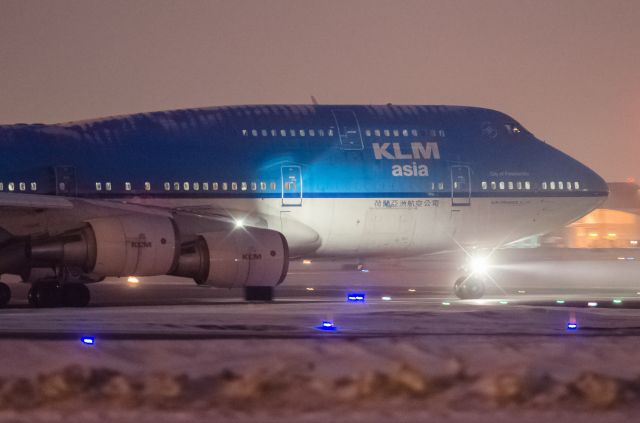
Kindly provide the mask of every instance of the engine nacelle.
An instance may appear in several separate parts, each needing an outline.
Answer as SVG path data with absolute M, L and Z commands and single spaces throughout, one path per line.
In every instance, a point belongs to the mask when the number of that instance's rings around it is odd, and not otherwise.
M 272 230 L 249 227 L 244 227 L 231 230 L 201 234 L 196 241 L 183 246 L 177 267 L 173 275 L 193 277 L 197 283 L 219 287 L 267 286 L 275 286 L 281 283 L 286 276 L 288 270 L 289 252 L 287 241 L 281 233 Z
M 29 250 L 30 267 L 67 266 L 76 266 L 86 272 L 99 276 L 144 276 L 163 275 L 169 273 L 173 267 L 177 256 L 177 239 L 176 230 L 171 220 L 165 217 L 128 215 L 128 216 L 100 218 L 89 220 L 85 228 L 45 240 L 32 243 Z

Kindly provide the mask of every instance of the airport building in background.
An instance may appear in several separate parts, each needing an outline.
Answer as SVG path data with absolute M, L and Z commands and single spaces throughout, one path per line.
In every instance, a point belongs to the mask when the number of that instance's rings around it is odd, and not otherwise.
M 633 182 L 614 182 L 608 184 L 610 191 L 609 197 L 602 206 L 584 217 L 562 229 L 526 242 L 527 246 L 534 246 L 568 248 L 640 248 L 640 186 Z

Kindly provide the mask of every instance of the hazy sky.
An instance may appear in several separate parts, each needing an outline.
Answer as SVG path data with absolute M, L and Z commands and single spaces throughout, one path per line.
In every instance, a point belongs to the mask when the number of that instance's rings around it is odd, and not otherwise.
M 187 0 L 65 1 L 0 0 L 0 123 L 35 122 L 49 123 L 108 115 L 199 106 L 265 103 L 308 103 L 311 93 L 322 103 L 460 104 L 496 108 L 513 116 L 533 133 L 592 167 L 610 181 L 640 176 L 640 0 L 618 1 L 486 1 L 387 1 L 305 0 L 207 1 Z

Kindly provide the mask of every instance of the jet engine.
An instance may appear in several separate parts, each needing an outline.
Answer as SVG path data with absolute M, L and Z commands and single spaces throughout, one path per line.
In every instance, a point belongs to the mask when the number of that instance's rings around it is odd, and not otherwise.
M 281 233 L 272 230 L 249 227 L 239 227 L 229 231 L 212 232 L 202 234 L 194 241 L 182 246 L 178 264 L 172 275 L 192 277 L 199 284 L 222 287 L 268 286 L 272 287 L 280 284 L 286 276 L 288 270 L 289 252 L 287 241 Z

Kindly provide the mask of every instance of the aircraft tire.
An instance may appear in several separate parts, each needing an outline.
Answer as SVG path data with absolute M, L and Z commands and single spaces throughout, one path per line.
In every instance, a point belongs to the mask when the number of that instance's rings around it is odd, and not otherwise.
M 484 295 L 485 289 L 484 283 L 481 278 L 476 277 L 472 276 L 463 276 L 458 278 L 454 284 L 454 292 L 457 297 L 464 300 L 469 299 L 479 299 Z
M 84 307 L 88 305 L 90 301 L 90 292 L 86 285 L 82 284 L 75 283 L 61 286 L 61 293 L 62 305 L 68 307 Z
M 2 307 L 6 306 L 9 302 L 11 298 L 11 291 L 10 287 L 6 284 L 2 282 L 0 282 L 0 307 Z
M 260 301 L 269 302 L 273 300 L 273 291 L 274 291 L 273 287 L 265 286 L 246 286 L 245 289 L 245 301 Z
M 43 308 L 55 307 L 60 305 L 60 290 L 56 284 L 51 282 L 35 282 L 29 290 L 28 297 L 29 303 L 33 306 Z

